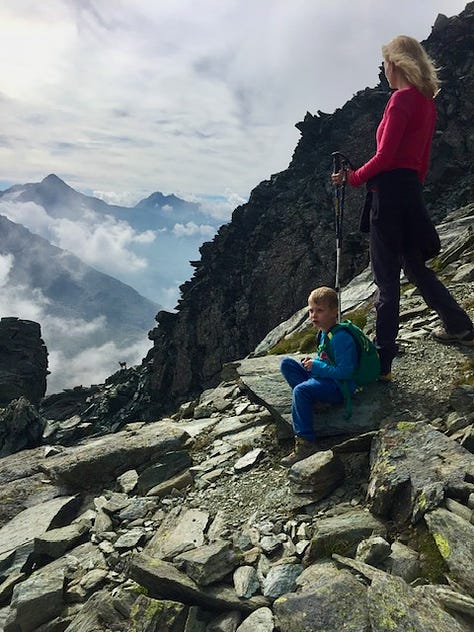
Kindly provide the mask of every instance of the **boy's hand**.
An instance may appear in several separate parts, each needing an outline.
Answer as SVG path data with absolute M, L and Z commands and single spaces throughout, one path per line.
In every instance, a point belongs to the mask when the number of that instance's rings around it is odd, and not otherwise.
M 310 372 L 313 364 L 313 362 L 312 358 L 306 357 L 302 359 L 301 362 L 306 370 L 309 372 Z

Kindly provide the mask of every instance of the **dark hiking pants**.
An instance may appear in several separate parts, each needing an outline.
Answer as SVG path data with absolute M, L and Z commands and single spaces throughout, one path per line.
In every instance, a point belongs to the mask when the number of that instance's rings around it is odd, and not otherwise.
M 455 334 L 469 331 L 473 326 L 471 319 L 455 300 L 447 289 L 430 268 L 426 267 L 424 259 L 420 251 L 414 250 L 398 254 L 391 249 L 383 233 L 372 224 L 370 234 L 370 250 L 371 264 L 375 283 L 378 289 L 375 306 L 377 315 L 376 322 L 376 344 L 381 357 L 381 369 L 382 373 L 390 372 L 391 362 L 397 352 L 396 340 L 399 327 L 400 275 L 402 268 L 409 281 L 417 287 L 426 303 L 431 308 L 438 314 L 446 330 L 450 333 Z

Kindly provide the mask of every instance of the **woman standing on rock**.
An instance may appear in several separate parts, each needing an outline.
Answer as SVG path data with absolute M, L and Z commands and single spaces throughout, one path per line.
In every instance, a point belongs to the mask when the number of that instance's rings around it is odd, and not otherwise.
M 472 321 L 431 269 L 426 267 L 425 261 L 439 253 L 440 246 L 438 236 L 429 218 L 423 201 L 422 186 L 427 172 L 436 116 L 434 101 L 439 85 L 436 69 L 421 44 L 412 37 L 400 35 L 382 47 L 384 71 L 390 87 L 395 90 L 387 104 L 376 134 L 377 148 L 375 155 L 357 170 L 344 170 L 332 176 L 333 185 L 341 185 L 345 179 L 354 187 L 367 183 L 368 195 L 361 223 L 361 230 L 370 232 L 370 255 L 373 274 L 378 290 L 376 301 L 376 345 L 380 354 L 382 379 L 390 381 L 392 360 L 397 354 L 396 340 L 399 326 L 400 272 L 402 268 L 409 281 L 416 285 L 427 305 L 437 312 L 444 325 L 431 333 L 436 340 L 446 343 L 455 342 L 474 347 L 474 329 Z

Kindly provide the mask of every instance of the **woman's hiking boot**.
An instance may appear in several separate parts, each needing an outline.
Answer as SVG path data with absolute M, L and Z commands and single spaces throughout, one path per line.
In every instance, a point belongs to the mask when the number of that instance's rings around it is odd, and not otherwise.
M 289 455 L 285 457 L 281 460 L 281 464 L 285 467 L 290 467 L 296 463 L 302 460 L 307 458 L 313 454 L 318 451 L 316 444 L 301 437 L 295 436 L 295 446 L 293 451 Z
M 465 346 L 474 347 L 474 330 L 467 331 L 457 334 L 452 334 L 448 333 L 444 327 L 440 327 L 432 331 L 432 337 L 439 342 L 446 344 L 457 343 L 461 344 Z

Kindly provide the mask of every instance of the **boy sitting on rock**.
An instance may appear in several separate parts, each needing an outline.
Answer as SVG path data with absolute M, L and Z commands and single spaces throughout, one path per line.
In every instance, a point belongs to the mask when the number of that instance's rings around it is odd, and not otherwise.
M 281 372 L 292 389 L 292 420 L 295 437 L 295 446 L 293 451 L 281 461 L 282 465 L 289 467 L 317 451 L 313 422 L 313 407 L 316 402 L 339 404 L 344 401 L 341 380 L 348 380 L 348 387 L 351 395 L 357 386 L 351 379 L 358 362 L 356 345 L 352 336 L 347 331 L 337 329 L 332 337 L 330 331 L 338 322 L 338 297 L 336 291 L 328 287 L 319 287 L 311 292 L 308 298 L 309 317 L 314 327 L 320 330 L 319 345 L 315 358 L 307 357 L 299 361 L 286 356 L 281 363 Z M 333 360 L 332 364 L 327 354 L 323 351 L 325 339 L 329 334 Z

